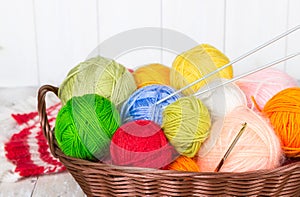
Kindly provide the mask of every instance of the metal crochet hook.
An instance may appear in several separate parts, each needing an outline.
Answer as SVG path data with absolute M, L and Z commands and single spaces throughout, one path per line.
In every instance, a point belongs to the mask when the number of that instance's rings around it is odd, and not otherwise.
M 264 65 L 253 70 L 238 76 L 233 78 L 229 80 L 224 81 L 224 82 L 205 90 L 194 93 L 193 96 L 198 96 L 212 90 L 230 83 L 247 76 L 257 72 L 275 65 L 297 56 L 300 55 L 300 52 L 297 53 L 295 53 L 282 58 L 274 61 L 270 63 Z
M 243 126 L 237 135 L 234 140 L 231 144 L 230 146 L 223 157 L 214 171 L 215 172 L 219 172 L 219 171 L 223 165 L 225 161 L 229 155 L 236 144 L 243 133 L 247 125 L 246 121 L 242 126 Z
M 202 81 L 213 75 L 226 68 L 235 63 L 236 63 L 241 60 L 258 51 L 264 48 L 282 38 L 285 37 L 295 31 L 299 29 L 300 29 L 300 25 L 297 25 L 297 26 L 277 36 L 261 45 L 249 51 L 235 59 L 221 67 L 208 74 L 201 78 L 195 81 L 180 89 L 156 102 L 156 106 L 157 105 L 161 103 L 179 93 L 185 90 Z

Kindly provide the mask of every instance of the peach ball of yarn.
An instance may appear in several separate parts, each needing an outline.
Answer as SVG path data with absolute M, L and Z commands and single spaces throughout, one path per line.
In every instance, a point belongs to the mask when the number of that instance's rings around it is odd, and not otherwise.
M 184 80 L 177 80 L 177 76 L 179 75 L 183 76 L 188 84 L 189 84 L 197 80 L 225 65 L 231 61 L 223 53 L 214 47 L 208 44 L 202 44 L 193 48 L 178 55 L 173 62 L 172 66 L 171 75 L 171 86 L 177 89 L 183 88 L 186 84 Z M 200 82 L 191 87 L 194 92 L 198 91 L 202 86 L 213 79 L 220 78 L 224 78 L 231 79 L 233 76 L 233 71 L 232 66 L 230 66 L 218 72 L 212 76 L 207 79 Z
M 181 155 L 174 161 L 165 168 L 168 170 L 184 171 L 195 172 L 200 172 L 200 170 L 197 164 L 193 159 L 186 156 Z
M 170 85 L 170 68 L 161 64 L 155 63 L 156 64 L 151 64 L 143 66 L 137 69 L 133 72 L 133 74 L 137 87 L 140 88 L 149 85 L 157 84 L 162 85 Z
M 268 68 L 252 74 L 241 79 L 236 82 L 236 83 L 242 90 L 245 94 L 247 98 L 248 107 L 255 110 L 261 110 L 267 102 L 270 99 L 277 93 L 284 89 L 291 87 L 295 87 L 298 85 L 296 80 L 283 71 L 275 68 Z M 252 97 L 255 99 L 256 104 L 253 102 Z M 255 109 L 256 106 L 260 109 Z
M 267 102 L 263 110 L 263 114 L 268 117 L 275 131 L 279 137 L 281 141 L 283 150 L 288 157 L 300 157 L 300 87 L 293 88 L 288 88 L 279 92 Z
M 283 158 L 284 158 L 279 139 L 272 128 L 267 122 L 267 121 L 250 109 L 246 107 L 238 107 L 233 111 L 224 117 L 226 119 L 220 119 L 213 124 L 212 127 L 210 137 L 203 143 L 199 152 L 198 152 L 196 160 L 200 169 L 204 172 L 206 171 L 213 172 L 216 168 L 228 149 L 245 122 L 247 123 L 247 127 L 239 139 L 226 160 L 220 170 L 222 172 L 242 172 L 266 169 L 273 169 L 281 165 Z

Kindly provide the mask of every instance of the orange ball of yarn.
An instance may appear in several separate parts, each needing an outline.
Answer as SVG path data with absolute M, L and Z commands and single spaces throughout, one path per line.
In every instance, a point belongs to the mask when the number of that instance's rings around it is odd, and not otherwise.
M 299 86 L 294 88 L 288 88 L 283 90 L 279 92 L 275 95 L 268 101 L 263 109 L 262 113 L 268 117 L 275 131 L 279 137 L 281 141 L 283 150 L 288 157 L 300 157 L 300 90 Z
M 170 68 L 161 64 L 155 63 L 156 64 L 151 64 L 143 66 L 134 71 L 133 74 L 137 87 L 140 88 L 149 85 L 157 84 L 162 85 L 170 85 Z
M 200 172 L 200 170 L 196 162 L 191 158 L 181 155 L 174 161 L 165 168 L 168 170 L 185 171 L 196 172 Z

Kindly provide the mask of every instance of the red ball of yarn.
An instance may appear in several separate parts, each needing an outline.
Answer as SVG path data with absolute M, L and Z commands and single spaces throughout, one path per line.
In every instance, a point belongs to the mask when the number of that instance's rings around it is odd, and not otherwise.
M 172 156 L 174 152 L 174 148 L 168 143 L 167 139 L 164 134 L 163 130 L 158 125 L 153 122 L 149 120 L 136 120 L 125 124 L 118 128 L 112 138 L 110 149 L 112 164 L 116 165 L 125 166 L 129 166 L 151 168 L 160 168 L 165 166 L 172 162 L 173 159 Z

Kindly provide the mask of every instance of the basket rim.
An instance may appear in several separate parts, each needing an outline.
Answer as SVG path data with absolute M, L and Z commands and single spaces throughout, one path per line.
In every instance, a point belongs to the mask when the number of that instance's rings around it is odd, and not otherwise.
M 295 159 L 295 161 L 291 161 L 290 163 L 279 166 L 273 169 L 268 169 L 256 170 L 241 172 L 207 172 L 203 171 L 197 172 L 186 171 L 166 170 L 162 169 L 148 168 L 128 166 L 120 166 L 112 164 L 99 161 L 93 161 L 72 157 L 65 155 L 58 146 L 55 137 L 54 142 L 55 153 L 59 159 L 63 158 L 68 161 L 72 161 L 72 163 L 84 163 L 88 165 L 92 165 L 100 169 L 104 167 L 105 168 L 118 171 L 123 171 L 135 173 L 166 174 L 170 174 L 170 173 L 174 176 L 190 175 L 197 176 L 197 175 L 201 176 L 205 176 L 224 177 L 234 176 L 239 177 L 239 176 L 243 177 L 248 176 L 250 179 L 253 175 L 256 179 L 258 174 L 265 174 L 265 175 L 269 174 L 273 176 L 273 174 L 278 173 L 286 172 L 296 170 L 299 168 L 299 174 L 300 172 L 300 158 Z

